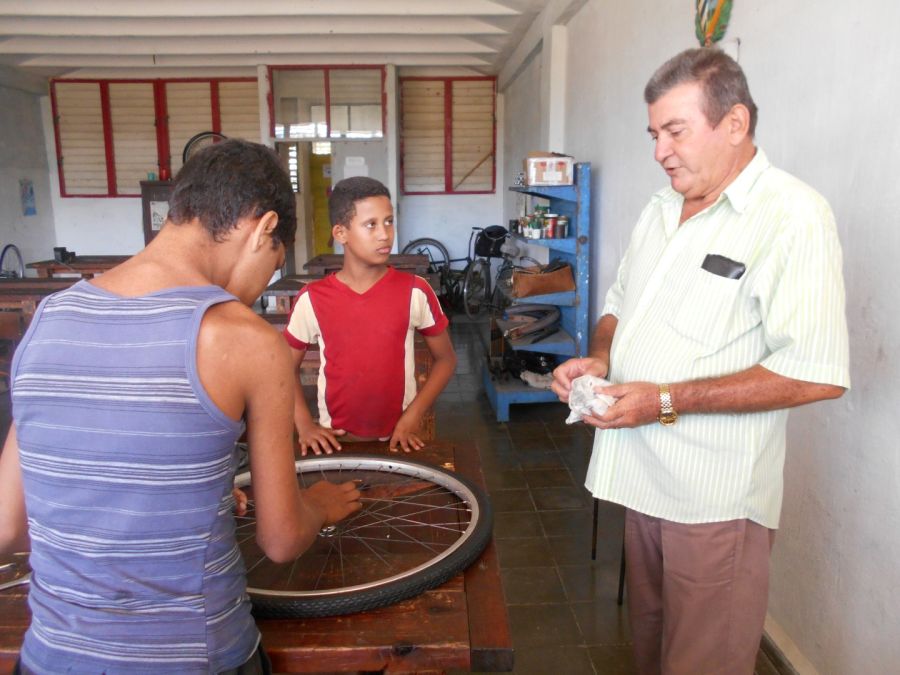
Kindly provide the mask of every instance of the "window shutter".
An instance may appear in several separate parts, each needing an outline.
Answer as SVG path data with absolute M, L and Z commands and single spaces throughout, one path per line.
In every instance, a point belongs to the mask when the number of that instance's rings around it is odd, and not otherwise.
M 452 191 L 492 191 L 494 178 L 494 80 L 454 80 L 452 84 Z
M 211 92 L 209 80 L 198 82 L 166 82 L 166 102 L 168 118 L 169 141 L 172 175 L 174 176 L 181 167 L 184 146 L 191 137 L 201 132 L 213 130 L 211 102 Z
M 403 146 L 403 187 L 406 192 L 445 192 L 445 155 L 444 82 L 440 80 L 403 80 L 401 86 L 402 107 L 401 134 Z
M 110 83 L 109 92 L 113 145 L 115 161 L 116 194 L 125 195 L 140 195 L 140 180 L 147 180 L 147 173 L 158 173 L 158 157 L 156 135 L 153 87 L 152 83 Z
M 261 133 L 257 84 L 256 80 L 251 81 L 225 82 L 219 82 L 219 97 L 221 128 L 221 132 L 229 138 L 239 138 L 259 143 Z
M 60 166 L 65 195 L 108 194 L 108 187 L 100 91 L 100 86 L 98 82 L 82 83 L 56 82 L 54 87 L 60 150 Z
M 382 125 L 382 69 L 331 69 L 329 73 L 329 99 L 332 107 L 330 134 L 332 138 L 342 137 L 351 138 L 379 138 L 383 136 Z

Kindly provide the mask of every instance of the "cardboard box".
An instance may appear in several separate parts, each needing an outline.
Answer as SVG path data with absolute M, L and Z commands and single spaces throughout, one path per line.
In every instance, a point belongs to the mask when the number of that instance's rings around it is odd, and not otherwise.
M 547 186 L 570 185 L 574 184 L 574 158 L 563 154 L 548 152 L 531 152 L 524 161 L 525 181 L 527 186 Z

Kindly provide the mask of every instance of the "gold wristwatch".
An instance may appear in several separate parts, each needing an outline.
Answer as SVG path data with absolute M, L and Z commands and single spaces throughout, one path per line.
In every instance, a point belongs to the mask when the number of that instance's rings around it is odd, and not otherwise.
M 658 417 L 658 421 L 665 426 L 670 426 L 676 423 L 678 415 L 674 408 L 669 384 L 659 384 L 659 399 L 660 409 Z

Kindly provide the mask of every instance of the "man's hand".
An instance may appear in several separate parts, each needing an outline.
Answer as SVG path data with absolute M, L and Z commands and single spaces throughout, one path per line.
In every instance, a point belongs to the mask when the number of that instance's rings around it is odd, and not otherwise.
M 361 509 L 360 493 L 355 482 L 349 481 L 341 484 L 337 484 L 322 480 L 314 484 L 304 491 L 304 497 L 310 501 L 312 506 L 320 512 L 324 518 L 324 525 L 331 525 L 336 523 L 351 514 Z
M 405 452 L 417 451 L 425 448 L 425 443 L 418 437 L 418 431 L 421 424 L 421 419 L 409 412 L 409 407 L 398 421 L 393 432 L 389 442 L 389 449 L 395 452 L 402 449 Z
M 600 429 L 629 428 L 640 426 L 657 421 L 660 409 L 658 385 L 650 382 L 633 382 L 605 387 L 597 387 L 594 391 L 616 397 L 616 402 L 601 416 L 595 416 L 587 415 L 583 417 L 583 422 Z
M 608 363 L 600 358 L 592 357 L 570 359 L 558 366 L 553 372 L 554 379 L 551 388 L 563 403 L 568 401 L 572 380 L 580 376 L 587 374 L 602 378 L 606 377 L 608 370 Z
M 332 430 L 314 423 L 302 429 L 298 428 L 299 441 L 301 456 L 307 456 L 309 449 L 316 455 L 327 454 L 331 454 L 342 449 L 337 437 L 345 434 L 345 430 Z

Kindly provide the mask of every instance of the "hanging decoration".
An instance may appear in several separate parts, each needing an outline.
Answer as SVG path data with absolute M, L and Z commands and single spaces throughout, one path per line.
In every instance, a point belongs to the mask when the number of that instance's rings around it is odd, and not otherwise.
M 732 4 L 732 0 L 696 0 L 696 18 L 695 22 L 696 36 L 702 46 L 709 47 L 714 43 L 719 41 L 724 37 L 729 21 Z

